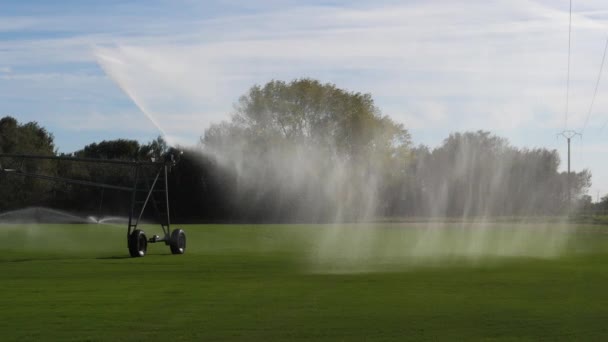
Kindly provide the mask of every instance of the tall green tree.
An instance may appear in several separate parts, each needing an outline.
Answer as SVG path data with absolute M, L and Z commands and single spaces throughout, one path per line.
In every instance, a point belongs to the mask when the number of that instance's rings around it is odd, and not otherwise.
M 570 183 L 566 172 L 559 172 L 560 159 L 557 151 L 542 149 L 521 149 L 511 146 L 507 140 L 484 131 L 451 134 L 440 146 L 432 150 L 422 149 L 416 151 L 416 175 L 414 179 L 419 201 L 426 204 L 426 215 L 447 216 L 545 215 L 564 213 L 568 210 L 568 190 L 576 198 L 584 195 L 590 185 L 591 175 L 588 170 L 571 173 Z
M 142 161 L 159 160 L 167 150 L 167 145 L 162 138 L 158 138 L 146 144 L 141 144 L 135 140 L 123 139 L 109 140 L 88 144 L 84 148 L 73 153 L 75 157 L 99 160 L 109 159 L 113 160 Z M 102 190 L 94 187 L 78 185 L 64 184 L 57 198 L 58 204 L 80 211 L 85 211 L 93 213 L 101 208 L 113 214 L 125 214 L 130 197 L 123 192 L 114 190 Z M 60 165 L 59 173 L 62 177 L 129 187 L 133 185 L 134 179 L 134 169 L 130 166 L 111 164 L 72 162 L 65 162 Z
M 46 155 L 50 156 L 55 155 L 54 139 L 52 134 L 35 122 L 20 123 L 13 117 L 7 116 L 0 119 L 0 153 L 9 154 L 27 154 Z M 0 210 L 8 210 L 34 204 L 45 205 L 52 197 L 53 185 L 43 180 L 4 174 L 0 176 Z M 41 160 L 26 160 L 22 162 L 16 159 L 3 158 L 2 163 L 4 168 L 18 168 L 27 172 L 38 172 L 48 174 L 56 174 L 56 165 L 52 162 Z
M 325 219 L 335 213 L 338 219 L 355 219 L 379 214 L 387 205 L 382 201 L 404 174 L 410 151 L 411 138 L 404 126 L 383 115 L 375 105 L 371 95 L 347 91 L 332 84 L 323 84 L 313 79 L 298 79 L 291 82 L 272 81 L 262 86 L 256 85 L 238 100 L 231 120 L 210 126 L 202 139 L 205 152 L 216 157 L 225 168 L 235 174 L 237 197 L 235 207 L 243 209 L 251 215 L 260 215 L 301 220 Z

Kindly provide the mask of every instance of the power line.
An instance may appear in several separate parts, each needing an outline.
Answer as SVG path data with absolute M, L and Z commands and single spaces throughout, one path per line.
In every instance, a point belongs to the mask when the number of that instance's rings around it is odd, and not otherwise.
M 570 0 L 569 19 L 568 42 L 568 56 L 567 71 L 566 94 L 565 122 L 563 131 L 557 134 L 558 139 L 560 136 L 565 138 L 567 142 L 567 162 L 568 160 L 567 169 L 567 199 L 568 211 L 570 214 L 571 206 L 571 190 L 570 186 L 571 182 L 570 178 L 571 178 L 570 172 L 571 160 L 570 156 L 571 154 L 571 138 L 578 136 L 583 137 L 580 133 L 573 130 L 568 130 L 568 120 L 569 104 L 570 82 L 571 47 L 572 5 L 572 0 Z
M 607 37 L 600 68 L 596 82 L 594 91 L 592 99 L 586 119 L 583 127 L 581 131 L 581 135 L 583 134 L 590 118 L 596 97 L 600 82 L 603 69 L 605 63 L 606 55 L 608 48 L 608 39 Z
M 606 121 L 602 126 L 600 130 L 600 134 L 608 124 L 608 121 Z
M 566 101 L 565 118 L 565 122 L 564 129 L 567 130 L 568 126 L 569 99 L 570 72 L 571 48 L 571 39 L 572 5 L 572 0 L 570 0 L 569 14 L 569 18 L 568 51 L 567 73 L 566 92 Z

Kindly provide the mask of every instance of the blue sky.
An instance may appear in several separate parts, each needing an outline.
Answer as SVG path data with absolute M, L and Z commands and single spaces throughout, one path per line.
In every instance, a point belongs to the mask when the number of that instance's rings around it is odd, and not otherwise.
M 608 128 L 601 129 L 608 117 L 608 75 L 603 75 L 591 116 L 585 125 L 608 31 L 608 4 L 599 0 L 573 1 L 570 107 L 566 116 L 566 90 L 569 1 L 544 0 L 324 1 L 189 1 L 0 1 L 0 115 L 12 115 L 21 121 L 37 121 L 54 133 L 58 149 L 66 153 L 103 139 L 128 138 L 149 141 L 161 133 L 152 120 L 176 143 L 194 144 L 209 124 L 228 118 L 234 102 L 254 84 L 274 79 L 290 80 L 299 77 L 312 77 L 354 91 L 372 93 L 381 110 L 410 129 L 415 142 L 437 147 L 450 132 L 483 129 L 508 138 L 515 146 L 558 148 L 565 166 L 565 142 L 556 139 L 556 133 L 566 128 L 585 131 L 583 139 L 573 141 L 573 169 L 589 168 L 593 174 L 592 196 L 608 194 Z

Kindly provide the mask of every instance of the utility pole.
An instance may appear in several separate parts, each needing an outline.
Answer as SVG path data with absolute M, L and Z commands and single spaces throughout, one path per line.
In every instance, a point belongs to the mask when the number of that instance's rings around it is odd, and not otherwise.
M 569 214 L 571 210 L 571 175 L 570 168 L 571 162 L 570 153 L 571 149 L 570 147 L 571 143 L 571 139 L 577 136 L 583 138 L 581 134 L 573 130 L 565 130 L 558 134 L 558 138 L 561 136 L 567 140 L 567 183 L 568 211 Z

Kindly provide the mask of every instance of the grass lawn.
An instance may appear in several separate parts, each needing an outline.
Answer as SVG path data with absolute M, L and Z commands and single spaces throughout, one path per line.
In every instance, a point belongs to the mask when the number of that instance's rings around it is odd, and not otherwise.
M 487 340 L 557 340 L 604 341 L 608 339 L 608 226 L 581 226 L 571 231 L 559 254 L 546 257 L 533 254 L 484 256 L 463 260 L 449 256 L 426 263 L 423 258 L 409 264 L 407 256 L 379 258 L 383 249 L 400 250 L 415 247 L 404 242 L 402 247 L 394 245 L 423 229 L 409 224 L 387 224 L 379 228 L 374 250 L 361 249 L 370 260 L 357 259 L 357 246 L 366 246 L 350 242 L 344 247 L 351 255 L 346 261 L 323 268 L 324 259 L 315 259 L 315 246 L 328 226 L 282 225 L 183 225 L 189 239 L 186 255 L 172 256 L 165 245 L 151 245 L 145 258 L 127 258 L 125 228 L 102 225 L 0 225 L 0 341 L 188 341 L 229 341 L 236 340 L 269 341 L 310 340 L 320 341 Z M 542 241 L 539 232 L 530 227 L 531 236 Z M 145 227 L 149 234 L 158 233 L 157 227 Z M 449 246 L 451 238 L 443 238 L 442 244 Z M 454 243 L 458 243 L 458 231 L 454 230 Z M 341 251 L 327 258 L 339 258 Z M 494 249 L 500 248 L 500 241 L 495 241 Z M 366 268 L 354 267 L 365 262 Z M 388 260 L 390 265 L 379 265 Z

